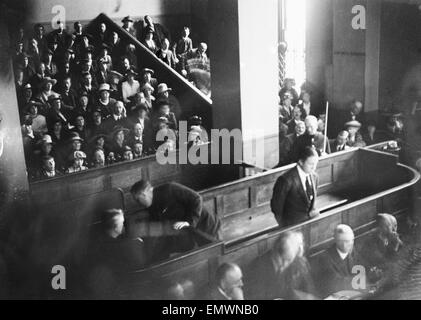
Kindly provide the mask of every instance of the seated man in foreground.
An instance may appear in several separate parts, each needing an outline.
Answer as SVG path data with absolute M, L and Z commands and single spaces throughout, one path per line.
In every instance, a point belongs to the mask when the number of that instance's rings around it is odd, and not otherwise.
M 154 222 L 163 225 L 164 234 L 161 236 L 167 236 L 165 250 L 169 250 L 169 253 L 184 252 L 193 249 L 195 244 L 200 245 L 204 244 L 200 237 L 192 237 L 192 234 L 185 229 L 192 228 L 207 236 L 219 239 L 219 235 L 221 223 L 218 217 L 209 213 L 203 206 L 202 198 L 198 193 L 191 189 L 177 183 L 169 183 L 154 187 L 147 180 L 142 180 L 132 185 L 131 192 L 134 200 L 139 204 L 140 208 L 148 211 L 150 223 Z M 168 230 L 167 235 L 165 230 Z
M 271 203 L 271 209 L 274 214 L 279 226 L 287 226 L 297 224 L 316 217 L 319 215 L 315 205 L 317 194 L 317 176 L 315 172 L 318 161 L 318 156 L 316 150 L 311 147 L 306 147 L 301 152 L 297 166 L 278 178 L 274 188 Z
M 334 235 L 335 244 L 326 251 L 322 255 L 318 272 L 320 276 L 319 283 L 321 291 L 325 296 L 346 290 L 351 290 L 355 291 L 360 289 L 355 286 L 356 281 L 353 281 L 358 273 L 355 267 L 364 267 L 362 260 L 357 252 L 354 248 L 354 232 L 348 225 L 340 224 L 335 228 Z
M 215 278 L 215 283 L 212 287 L 207 298 L 209 300 L 244 300 L 243 287 L 243 275 L 241 270 L 239 266 L 235 264 L 231 263 L 223 263 L 217 270 Z
M 281 235 L 279 239 L 275 242 L 274 248 L 263 256 L 256 259 L 250 270 L 250 275 L 246 278 L 251 282 L 247 282 L 247 288 L 253 291 L 249 294 L 258 299 L 269 300 L 277 299 L 298 300 L 312 300 L 316 299 L 316 292 L 310 269 L 310 265 L 304 255 L 304 247 L 302 234 L 297 232 L 288 232 Z

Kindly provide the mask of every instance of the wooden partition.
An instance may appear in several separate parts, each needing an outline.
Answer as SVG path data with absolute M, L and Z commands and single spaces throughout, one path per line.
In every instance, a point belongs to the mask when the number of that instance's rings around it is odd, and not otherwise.
M 97 18 L 92 21 L 87 28 L 87 32 L 94 36 L 98 34 L 100 23 L 105 23 L 108 30 L 117 32 L 122 40 L 135 46 L 138 59 L 139 68 L 152 68 L 155 72 L 155 76 L 160 82 L 164 82 L 173 89 L 173 93 L 179 101 L 181 106 L 182 112 L 181 120 L 186 120 L 192 115 L 196 114 L 202 117 L 204 122 L 203 124 L 205 128 L 209 129 L 213 128 L 212 123 L 212 100 L 204 94 L 177 72 L 155 56 L 155 55 L 140 42 L 111 19 L 104 14 L 100 14 Z
M 291 227 L 281 229 L 269 224 L 258 232 L 250 234 L 242 234 L 240 238 L 223 240 L 223 251 L 216 262 L 212 260 L 212 268 L 202 268 L 199 273 L 192 265 L 191 260 L 196 253 L 191 253 L 187 256 L 178 257 L 176 261 L 169 260 L 163 265 L 129 275 L 132 292 L 136 296 L 136 286 L 144 282 L 146 272 L 154 272 L 156 284 L 162 279 L 184 280 L 193 279 L 198 283 L 197 287 L 210 282 L 214 275 L 210 270 L 214 270 L 215 264 L 226 262 L 236 262 L 246 271 L 252 261 L 261 256 L 271 249 L 281 234 L 291 230 L 303 232 L 307 254 L 311 257 L 318 255 L 332 245 L 334 228 L 341 223 L 350 225 L 359 239 L 373 231 L 377 213 L 386 212 L 399 217 L 404 216 L 412 204 L 409 200 L 411 188 L 420 178 L 419 172 L 400 164 L 396 156 L 368 149 L 356 149 L 331 155 L 321 160 L 318 171 L 321 183 L 319 189 L 321 193 L 342 191 L 350 200 L 344 204 L 326 211 L 317 218 Z M 293 166 L 289 166 L 206 190 L 202 192 L 207 208 L 222 217 L 225 232 L 235 233 L 240 224 L 254 223 L 261 216 L 265 217 L 261 221 L 270 221 L 272 215 L 269 206 L 273 185 L 277 178 Z M 206 257 L 206 251 L 198 251 L 197 254 L 203 264 L 208 265 L 209 261 Z M 381 179 L 385 173 L 390 177 L 384 185 Z M 371 191 L 364 186 L 369 181 L 374 181 L 370 185 Z
M 270 208 L 270 201 L 272 197 L 273 189 L 276 180 L 283 174 L 295 166 L 296 164 L 270 171 L 213 188 L 206 190 L 202 192 L 205 207 L 211 212 L 220 216 L 223 222 L 223 230 L 224 240 L 226 244 L 231 244 L 264 233 L 277 227 L 278 225 Z M 319 209 L 326 209 L 331 198 L 322 195 L 338 193 L 342 190 L 347 189 L 356 184 L 358 180 L 358 150 L 351 150 L 342 153 L 331 155 L 321 160 L 318 167 L 319 181 L 318 193 L 322 196 L 318 202 Z

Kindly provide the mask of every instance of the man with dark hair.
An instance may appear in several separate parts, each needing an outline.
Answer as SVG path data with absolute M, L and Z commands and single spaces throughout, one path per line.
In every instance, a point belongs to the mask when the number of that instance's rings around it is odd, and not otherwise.
M 271 202 L 271 208 L 279 225 L 283 227 L 303 222 L 309 219 L 317 217 L 319 213 L 316 209 L 315 205 L 317 193 L 317 176 L 315 172 L 318 161 L 318 156 L 316 150 L 311 147 L 305 147 L 299 155 L 299 159 L 296 167 L 279 177 L 275 185 Z
M 182 229 L 191 228 L 214 238 L 219 238 L 219 234 L 221 223 L 218 217 L 208 212 L 203 206 L 203 201 L 201 196 L 193 190 L 187 187 L 177 183 L 169 183 L 154 187 L 147 180 L 142 180 L 132 185 L 131 192 L 134 200 L 139 204 L 142 209 L 146 209 L 149 213 L 150 220 L 152 221 L 170 225 L 172 230 L 176 231 L 175 236 L 172 242 L 168 241 L 168 245 L 174 247 L 167 250 L 175 252 L 185 251 L 191 249 L 194 242 L 186 243 L 183 247 L 175 242 L 179 239 L 178 234 L 183 235 Z M 198 238 L 196 241 L 201 246 L 202 240 Z

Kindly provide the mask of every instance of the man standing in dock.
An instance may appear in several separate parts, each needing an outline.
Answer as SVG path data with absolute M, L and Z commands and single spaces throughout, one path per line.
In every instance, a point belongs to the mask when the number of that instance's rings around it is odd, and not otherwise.
M 271 208 L 279 225 L 283 227 L 300 223 L 318 216 L 319 214 L 315 207 L 317 192 L 317 176 L 315 172 L 318 161 L 318 155 L 316 150 L 311 147 L 306 147 L 300 152 L 297 166 L 279 177 L 275 185 L 271 202 Z

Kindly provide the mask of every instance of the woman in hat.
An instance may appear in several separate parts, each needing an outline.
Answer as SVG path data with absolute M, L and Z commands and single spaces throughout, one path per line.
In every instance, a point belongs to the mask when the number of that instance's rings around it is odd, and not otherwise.
M 41 91 L 36 97 L 36 99 L 44 105 L 45 110 L 49 109 L 48 105 L 48 101 L 51 95 L 57 95 L 58 94 L 51 89 L 57 84 L 57 80 L 51 78 L 47 76 L 42 80 L 41 87 Z
M 30 101 L 28 105 L 27 106 L 27 113 L 25 117 L 26 121 L 29 117 L 32 121 L 32 128 L 34 133 L 36 137 L 40 137 L 47 133 L 48 130 L 47 125 L 46 117 L 38 113 L 38 107 L 42 106 L 43 105 L 34 101 Z
M 105 153 L 103 149 L 101 148 L 95 148 L 93 152 L 89 167 L 92 168 L 101 168 L 105 166 L 105 161 L 106 161 L 105 157 Z
M 110 146 L 110 150 L 114 155 L 117 162 L 123 160 L 124 152 L 125 152 L 125 148 L 128 142 L 127 139 L 130 131 L 127 129 L 121 126 L 116 126 L 118 127 L 115 127 L 111 135 L 111 137 L 112 141 Z
M 86 160 L 86 154 L 82 151 L 75 151 L 73 154 L 73 158 L 72 165 L 66 170 L 66 174 L 68 174 L 80 172 L 88 170 L 88 168 L 84 165 Z
M 79 135 L 77 132 L 72 132 L 69 134 L 69 138 L 66 145 L 60 152 L 56 159 L 58 163 L 59 170 L 63 172 L 65 172 L 69 167 L 73 165 L 74 161 L 74 153 L 77 151 L 82 151 L 83 145 L 82 147 L 83 140 Z
M 357 148 L 361 148 L 366 146 L 366 144 L 363 139 L 361 133 L 360 135 L 359 131 L 361 127 L 361 123 L 355 120 L 351 121 L 350 121 L 345 124 L 346 129 L 349 133 L 348 141 L 347 144 L 348 146 Z
M 130 103 L 130 102 L 129 98 L 133 97 L 135 95 L 140 92 L 140 84 L 135 78 L 138 74 L 132 70 L 130 70 L 126 75 L 127 79 L 126 81 L 122 83 L 122 94 L 124 103 Z
M 145 103 L 148 108 L 148 110 L 152 110 L 153 104 L 155 100 L 155 97 L 152 95 L 154 91 L 154 88 L 149 83 L 145 83 L 141 88 L 141 90 L 143 93 L 145 97 Z
M 95 150 L 99 149 L 103 150 L 104 154 L 108 154 L 109 153 L 109 149 L 106 143 L 107 141 L 107 135 L 103 133 L 99 133 L 101 134 L 97 134 L 90 139 L 88 145 L 88 155 L 90 155 L 91 163 L 95 157 Z
M 152 53 L 156 54 L 159 49 L 158 45 L 157 44 L 154 39 L 154 31 L 151 27 L 147 27 L 145 31 L 145 35 L 143 40 L 142 38 L 142 44 L 146 46 Z

